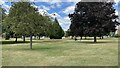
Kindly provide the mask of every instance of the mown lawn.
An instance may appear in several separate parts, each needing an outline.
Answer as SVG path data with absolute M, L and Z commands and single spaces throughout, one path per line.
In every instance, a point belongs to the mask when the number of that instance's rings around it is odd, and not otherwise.
M 114 66 L 118 65 L 118 39 L 116 38 L 105 38 L 107 39 L 98 40 L 98 43 L 93 43 L 93 40 L 87 39 L 89 40 L 81 40 L 76 41 L 68 39 L 58 40 L 51 40 L 47 39 L 43 40 L 33 40 L 33 50 L 29 49 L 29 40 L 25 43 L 20 42 L 18 43 L 11 42 L 11 40 L 6 42 L 7 41 L 3 41 L 2 50 L 2 57 L 3 57 L 2 61 L 2 65 L 5 66 Z

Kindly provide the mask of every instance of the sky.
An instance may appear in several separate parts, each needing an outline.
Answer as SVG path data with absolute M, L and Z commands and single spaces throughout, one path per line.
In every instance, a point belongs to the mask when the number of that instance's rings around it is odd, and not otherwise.
M 69 18 L 68 15 L 69 14 L 74 12 L 75 4 L 81 0 L 30 0 L 30 2 L 32 2 L 36 3 L 31 5 L 37 8 L 38 8 L 38 12 L 42 14 L 45 12 L 48 14 L 46 15 L 49 15 L 53 17 L 53 18 L 57 18 L 59 22 L 59 23 L 64 30 L 64 31 L 68 30 L 69 27 L 71 23 Z M 11 6 L 11 2 L 8 0 L 0 0 L 0 6 L 1 4 L 3 8 L 6 9 L 7 12 L 5 13 L 8 14 L 9 12 L 9 10 Z M 119 7 L 120 7 L 120 1 L 119 3 L 120 0 L 115 0 L 116 5 L 115 3 L 114 7 L 116 10 L 116 15 L 119 15 L 120 17 L 120 12 L 118 14 L 118 11 L 120 11 Z M 18 0 L 14 0 L 16 1 L 18 1 Z M 56 16 L 53 15 L 54 13 L 55 15 Z M 11 0 L 13 1 L 15 1 L 13 0 Z

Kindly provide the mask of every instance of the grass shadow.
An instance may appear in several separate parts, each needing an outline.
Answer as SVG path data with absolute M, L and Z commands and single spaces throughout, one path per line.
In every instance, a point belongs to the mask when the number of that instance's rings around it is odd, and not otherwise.
M 12 41 L 9 40 L 9 41 L 4 40 L 6 41 L 0 41 L 2 44 L 13 44 L 26 43 L 30 43 L 30 41 L 24 41 L 26 42 L 20 41 L 16 41 L 18 42 Z M 39 40 L 35 40 L 31 42 L 34 43 L 43 43 L 56 42 L 61 42 L 61 40 L 41 40 L 37 41 Z
M 26 42 L 20 41 L 16 41 L 18 42 L 12 41 L 1 41 L 3 45 L 4 44 L 11 44 L 22 43 L 29 43 L 29 41 L 24 41 Z
M 28 48 L 19 48 L 19 50 L 24 51 L 22 50 L 31 51 L 50 51 L 59 50 L 61 48 L 59 47 L 48 47 L 44 46 L 40 47 L 42 46 L 38 47 L 34 47 L 33 45 L 32 49 Z M 18 50 L 18 49 L 17 48 L 17 50 Z
M 33 43 L 42 43 L 53 42 L 63 42 L 63 40 L 43 40 L 41 41 L 33 41 Z
M 106 41 L 104 42 L 104 41 L 97 41 L 97 42 L 93 42 L 93 41 L 79 41 L 79 43 L 86 43 L 86 44 L 101 44 L 102 43 L 104 44 L 104 43 L 110 43 L 110 42 L 108 42 Z M 112 42 L 111 43 L 112 43 Z

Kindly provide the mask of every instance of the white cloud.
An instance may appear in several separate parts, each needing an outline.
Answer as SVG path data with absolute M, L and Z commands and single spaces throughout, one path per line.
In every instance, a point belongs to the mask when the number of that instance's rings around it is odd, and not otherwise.
M 62 12 L 66 14 L 73 13 L 75 8 L 75 5 L 73 5 L 68 7 Z
M 65 18 L 58 18 L 59 23 L 65 32 L 66 31 L 69 29 L 70 23 L 71 23 L 69 18 L 67 17 L 63 17 Z
M 56 2 L 56 7 L 59 7 L 57 8 L 61 7 L 61 3 L 59 1 L 57 4 Z
M 118 6 L 118 4 L 120 1 L 120 0 L 114 0 L 115 3 L 117 3 L 113 6 Z
M 47 7 L 42 5 L 38 6 L 34 4 L 32 4 L 33 7 L 38 8 L 38 12 L 43 15 L 45 15 L 43 14 L 49 15 L 49 13 L 47 11 L 51 9 Z
M 61 2 L 56 2 L 51 4 L 49 3 L 51 6 L 49 7 L 54 8 L 60 8 L 61 6 Z
M 50 8 L 43 5 L 38 6 L 34 4 L 32 4 L 32 6 L 39 9 L 43 9 L 48 11 L 49 9 L 50 11 Z
M 118 10 L 117 11 L 116 9 L 115 14 L 118 15 Z
M 61 25 L 67 25 L 71 23 L 69 18 L 67 17 L 63 17 L 65 18 L 58 18 L 58 20 L 59 20 Z
M 55 8 L 55 6 L 53 5 L 51 5 L 51 8 Z
M 48 11 L 49 10 L 51 9 L 45 6 L 41 5 L 41 8 Z
M 6 4 L 4 4 L 3 7 L 4 7 L 8 10 L 9 10 L 11 6 L 10 6 Z
M 0 5 L 4 4 L 5 2 L 6 1 L 0 0 Z
M 52 1 L 49 0 L 50 5 L 51 4 L 53 4 L 58 3 L 63 1 L 60 0 L 50 0 Z
M 3 8 L 7 11 L 5 12 L 7 15 L 11 6 L 4 3 L 7 1 L 1 1 L 2 8 Z
M 66 2 L 75 2 L 76 3 L 82 1 L 80 0 L 66 0 Z
M 30 5 L 36 8 L 38 8 L 38 6 L 34 5 L 35 4 Z
M 68 14 L 73 13 L 75 8 L 76 3 L 80 2 L 78 1 L 80 0 L 76 0 L 76 2 L 75 0 L 71 6 L 69 6 L 62 11 L 63 13 Z M 69 1 L 70 0 L 68 0 L 68 1 Z
M 42 9 L 38 9 L 38 12 L 43 15 L 46 15 L 44 14 L 49 15 L 49 14 L 46 10 Z
M 117 3 L 120 1 L 120 0 L 114 0 L 116 4 Z

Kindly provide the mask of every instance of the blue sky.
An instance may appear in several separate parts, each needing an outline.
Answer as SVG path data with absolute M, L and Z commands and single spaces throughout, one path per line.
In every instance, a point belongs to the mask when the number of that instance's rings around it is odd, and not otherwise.
M 31 6 L 33 6 L 39 9 L 38 13 L 39 11 L 42 15 L 44 11 L 45 12 L 49 15 L 55 18 L 56 17 L 58 19 L 59 23 L 61 26 L 65 31 L 69 28 L 70 24 L 71 23 L 69 18 L 68 15 L 69 13 L 73 13 L 75 6 L 75 5 L 79 0 L 74 1 L 68 0 L 64 1 L 58 0 L 55 1 L 51 0 L 45 0 L 37 2 L 34 2 L 37 0 L 32 0 L 32 2 L 36 3 Z M 0 4 L 2 4 L 2 7 L 6 9 L 7 10 L 6 14 L 10 13 L 9 12 L 10 6 L 11 8 L 11 3 L 9 1 L 5 0 L 0 0 L 1 3 Z M 118 13 L 118 3 L 120 0 L 115 0 L 116 4 L 114 7 L 116 10 L 117 8 L 116 13 L 117 15 Z M 54 14 L 57 16 L 52 15 Z

